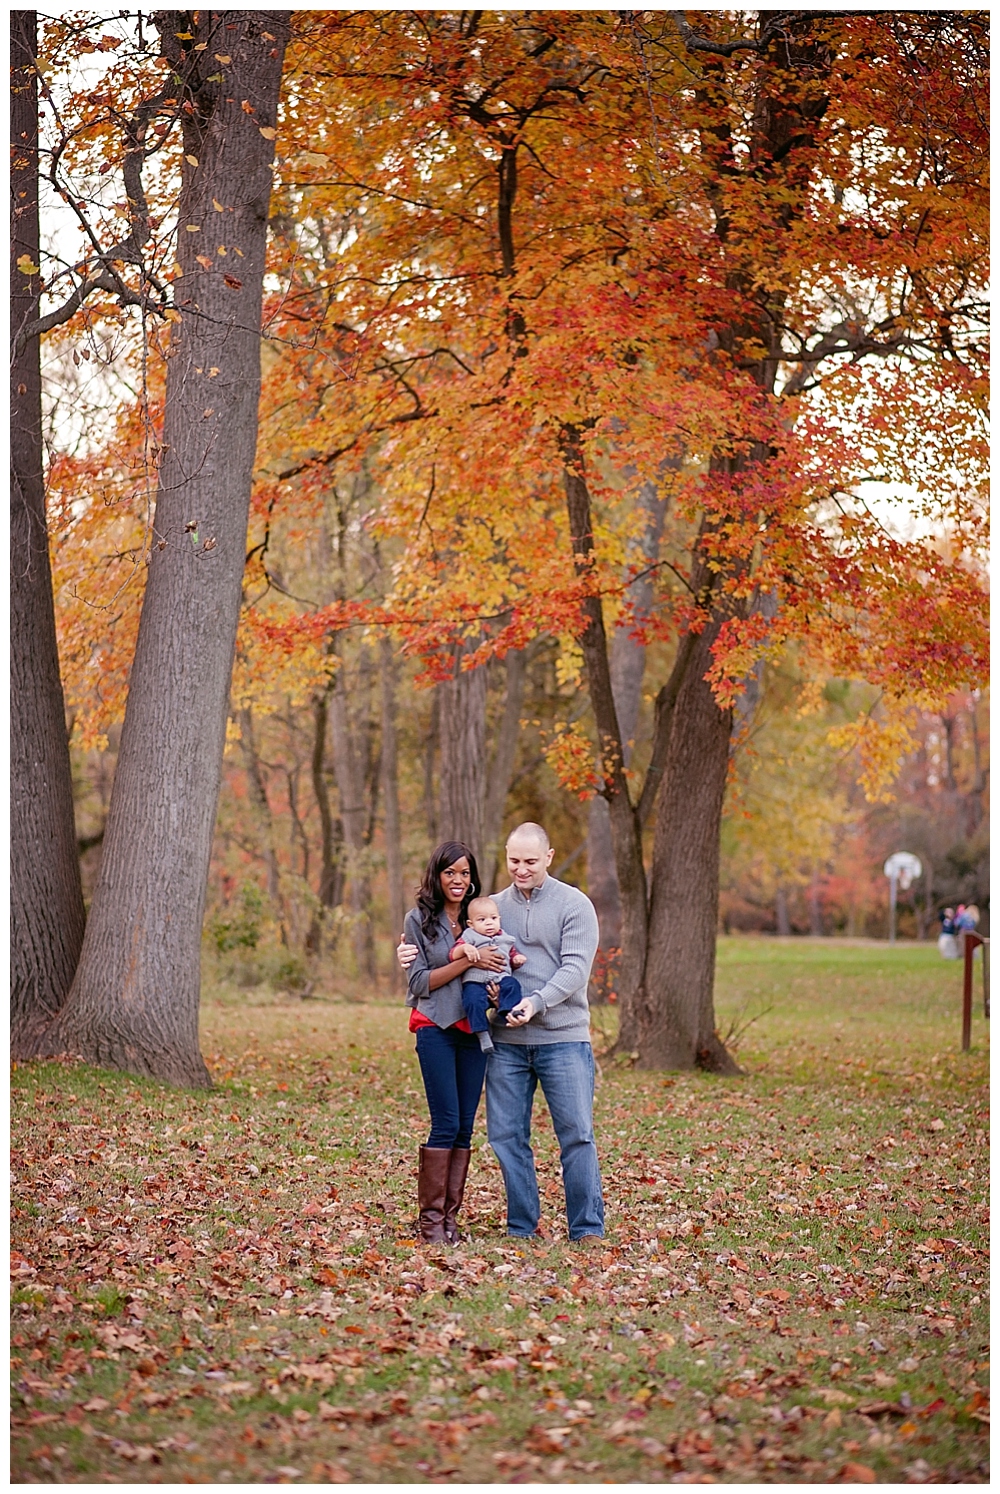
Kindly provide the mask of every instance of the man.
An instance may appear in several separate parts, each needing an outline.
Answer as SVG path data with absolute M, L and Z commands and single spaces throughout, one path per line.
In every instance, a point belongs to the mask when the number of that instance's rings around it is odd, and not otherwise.
M 591 1242 L 604 1236 L 604 1210 L 593 1124 L 594 1064 L 589 1025 L 588 982 L 598 943 L 598 920 L 592 904 L 582 892 L 547 875 L 554 854 L 543 827 L 530 822 L 519 825 L 507 840 L 506 857 L 512 885 L 495 896 L 503 928 L 527 959 L 517 973 L 525 997 L 507 1016 L 507 1026 L 493 1025 L 495 1051 L 488 1064 L 486 1083 L 488 1137 L 501 1165 L 507 1196 L 507 1234 L 527 1238 L 537 1233 L 541 1209 L 529 1130 L 535 1088 L 541 1084 L 559 1144 L 570 1240 Z

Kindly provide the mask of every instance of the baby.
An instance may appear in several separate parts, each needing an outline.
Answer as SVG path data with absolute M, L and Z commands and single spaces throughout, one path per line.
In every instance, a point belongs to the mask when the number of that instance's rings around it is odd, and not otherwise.
M 471 1030 L 479 1035 L 481 1049 L 487 1053 L 493 1050 L 487 1015 L 488 997 L 487 986 L 498 982 L 497 1020 L 506 1026 L 506 1016 L 522 999 L 522 990 L 510 971 L 524 964 L 527 957 L 515 950 L 513 938 L 503 933 L 496 903 L 489 897 L 479 897 L 470 902 L 467 912 L 469 924 L 448 956 L 454 960 L 464 956 L 477 963 L 479 947 L 492 946 L 504 956 L 505 966 L 502 972 L 473 968 L 463 974 L 463 1005 Z

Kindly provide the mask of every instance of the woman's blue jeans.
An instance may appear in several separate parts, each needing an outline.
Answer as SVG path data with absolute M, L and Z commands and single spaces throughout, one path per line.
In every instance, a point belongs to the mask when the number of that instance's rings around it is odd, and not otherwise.
M 418 1028 L 416 1035 L 416 1049 L 423 1079 L 431 1123 L 427 1146 L 434 1149 L 469 1148 L 486 1068 L 486 1056 L 480 1048 L 477 1038 L 454 1027 L 444 1029 L 434 1026 Z
M 604 1208 L 593 1124 L 594 1064 L 592 1048 L 586 1041 L 530 1045 L 498 1040 L 487 1068 L 487 1114 L 489 1142 L 498 1158 L 506 1187 L 508 1234 L 525 1237 L 536 1232 L 540 1216 L 540 1203 L 533 1154 L 530 1142 L 532 1103 L 537 1084 L 541 1083 L 560 1148 L 569 1238 L 604 1234 Z

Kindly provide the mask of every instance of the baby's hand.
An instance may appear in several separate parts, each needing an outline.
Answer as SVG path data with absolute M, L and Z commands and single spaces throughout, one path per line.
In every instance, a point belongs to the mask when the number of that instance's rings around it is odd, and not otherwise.
M 527 956 L 515 951 L 510 957 L 510 961 L 512 969 L 517 969 L 526 963 Z

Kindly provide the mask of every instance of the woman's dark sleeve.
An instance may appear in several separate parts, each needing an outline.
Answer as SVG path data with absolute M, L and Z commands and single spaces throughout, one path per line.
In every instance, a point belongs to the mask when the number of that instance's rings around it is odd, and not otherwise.
M 407 973 L 408 995 L 419 999 L 429 995 L 429 966 L 425 939 L 421 929 L 418 915 L 414 910 L 406 915 L 404 926 L 405 942 L 416 946 L 417 954 Z

